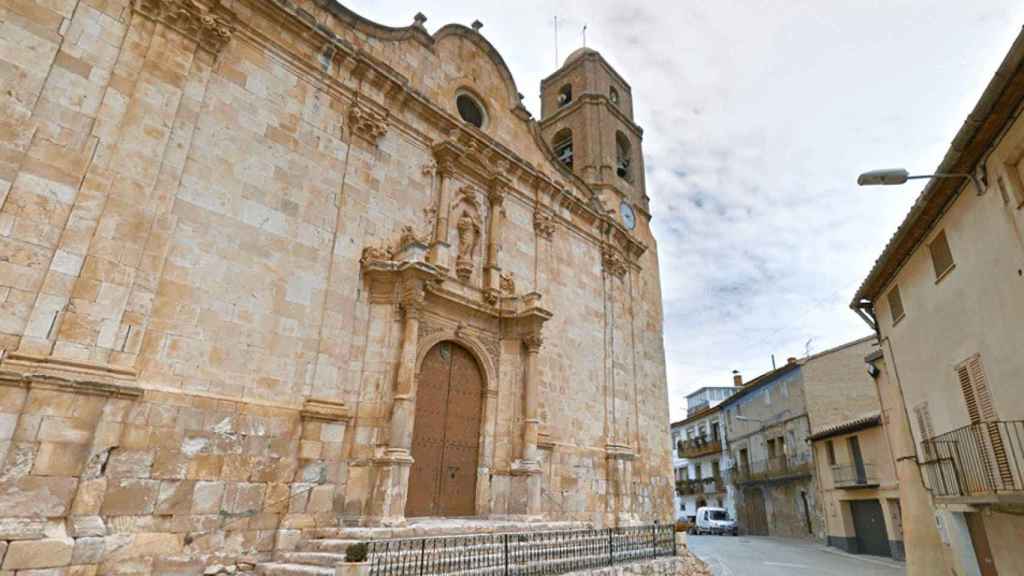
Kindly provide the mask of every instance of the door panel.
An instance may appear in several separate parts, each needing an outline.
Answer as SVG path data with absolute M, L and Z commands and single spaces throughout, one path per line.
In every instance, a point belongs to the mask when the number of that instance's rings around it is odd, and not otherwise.
M 998 576 L 998 571 L 990 548 L 986 530 L 981 516 L 976 513 L 965 513 L 965 517 L 978 565 L 982 576 Z
M 451 346 L 444 343 L 431 349 L 423 361 L 417 387 L 414 427 L 411 455 L 414 461 L 410 470 L 406 511 L 408 517 L 437 515 L 435 504 L 441 487 L 442 459 L 444 440 L 445 413 L 450 375 Z
M 406 509 L 406 516 L 470 516 L 475 514 L 475 500 L 482 403 L 483 380 L 476 361 L 467 350 L 444 341 L 429 352 L 422 365 L 416 400 L 416 415 L 413 438 L 413 457 L 415 461 L 410 471 L 409 494 Z
M 859 501 L 850 501 L 850 504 L 858 547 L 858 553 L 881 556 L 891 556 L 883 513 L 879 500 L 861 500 Z

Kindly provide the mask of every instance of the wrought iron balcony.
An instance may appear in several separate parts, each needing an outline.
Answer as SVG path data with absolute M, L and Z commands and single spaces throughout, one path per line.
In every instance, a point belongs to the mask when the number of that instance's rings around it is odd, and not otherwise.
M 871 487 L 877 487 L 879 483 L 874 469 L 874 465 L 869 463 L 863 463 L 860 467 L 855 464 L 847 465 L 838 465 L 832 466 L 832 473 L 833 485 L 837 488 L 843 488 L 847 489 Z
M 749 463 L 739 462 L 736 468 L 732 470 L 733 481 L 738 484 L 810 475 L 812 470 L 810 453 L 791 456 L 785 456 L 775 457 Z
M 921 464 L 923 474 L 930 489 L 936 497 L 993 496 L 1024 493 L 1024 421 L 1006 421 L 984 422 L 966 426 L 923 441 L 922 446 L 926 461 Z
M 679 458 L 696 458 L 702 456 L 714 454 L 721 452 L 721 443 L 719 437 L 709 438 L 705 436 L 698 437 L 682 441 L 678 447 L 677 452 Z
M 676 481 L 676 487 L 677 493 L 681 496 L 690 495 L 709 494 L 724 493 L 726 489 L 725 484 L 721 478 L 712 477 L 698 480 L 689 479 Z

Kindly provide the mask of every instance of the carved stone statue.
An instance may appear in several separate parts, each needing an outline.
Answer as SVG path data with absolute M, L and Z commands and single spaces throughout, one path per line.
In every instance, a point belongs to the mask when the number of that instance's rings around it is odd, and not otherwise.
M 502 292 L 510 295 L 515 293 L 516 288 L 513 274 L 510 272 L 502 272 L 500 276 L 499 286 Z
M 473 268 L 472 261 L 480 231 L 479 226 L 471 214 L 465 209 L 457 222 L 457 228 L 459 240 L 458 255 L 456 261 L 456 272 L 459 278 L 467 281 L 472 273 Z

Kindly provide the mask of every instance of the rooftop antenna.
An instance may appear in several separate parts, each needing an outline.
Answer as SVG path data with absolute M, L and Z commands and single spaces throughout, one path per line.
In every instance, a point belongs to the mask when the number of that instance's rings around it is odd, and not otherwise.
M 587 26 L 585 23 L 582 29 L 582 37 L 583 47 L 586 47 L 586 34 Z
M 557 14 L 554 18 L 554 38 L 555 58 L 556 62 L 555 63 L 555 67 L 557 68 L 559 64 L 558 47 L 558 25 Z

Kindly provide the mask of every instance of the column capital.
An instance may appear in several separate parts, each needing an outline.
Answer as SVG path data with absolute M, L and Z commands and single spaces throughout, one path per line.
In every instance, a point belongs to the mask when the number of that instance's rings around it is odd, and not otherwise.
M 538 331 L 525 334 L 522 339 L 527 348 L 528 352 L 533 353 L 538 353 L 543 344 L 543 339 L 542 334 Z

